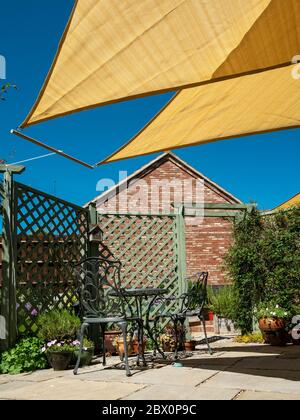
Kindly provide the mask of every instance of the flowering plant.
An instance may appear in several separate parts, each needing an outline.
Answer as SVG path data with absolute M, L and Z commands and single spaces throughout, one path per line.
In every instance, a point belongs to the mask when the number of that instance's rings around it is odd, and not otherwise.
M 85 351 L 92 347 L 94 347 L 94 343 L 93 341 L 88 339 L 85 336 L 83 339 L 83 350 L 85 350 Z M 80 344 L 80 341 L 78 340 L 74 340 L 72 343 L 72 345 L 76 347 L 76 349 L 79 348 Z
M 254 311 L 255 316 L 258 320 L 262 318 L 286 318 L 290 316 L 289 311 L 284 308 L 280 307 L 278 304 L 271 302 L 262 302 Z
M 77 345 L 77 341 L 69 342 L 71 341 L 63 341 L 54 340 L 47 342 L 42 348 L 42 352 L 58 352 L 56 351 L 63 352 L 74 352 L 74 349 L 75 351 Z

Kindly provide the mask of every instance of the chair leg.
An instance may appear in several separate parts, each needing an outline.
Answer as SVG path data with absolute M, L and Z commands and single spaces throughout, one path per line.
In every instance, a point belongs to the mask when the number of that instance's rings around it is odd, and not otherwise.
M 180 345 L 182 350 L 185 351 L 185 347 L 184 345 L 186 336 L 185 338 L 185 318 L 180 318 L 181 329 L 180 336 Z
M 129 367 L 128 358 L 128 354 L 127 335 L 127 322 L 122 322 L 118 324 L 120 326 L 122 333 L 124 345 L 124 350 L 125 356 L 124 354 L 126 372 L 126 376 L 131 376 L 131 373 Z
M 203 327 L 204 335 L 205 335 L 205 339 L 208 349 L 208 350 L 211 356 L 213 353 L 213 352 L 210 346 L 207 335 L 205 321 L 203 316 L 201 315 L 200 314 L 199 318 L 202 323 Z
M 145 358 L 143 346 L 144 332 L 143 320 L 141 320 L 138 325 L 139 325 L 138 333 L 139 347 L 139 358 L 141 355 L 142 359 L 142 362 L 144 367 L 147 366 Z
M 101 324 L 102 341 L 103 351 L 102 358 L 102 362 L 103 366 L 106 366 L 106 355 L 105 338 L 106 324 Z
M 175 339 L 175 346 L 174 359 L 177 360 L 178 358 L 178 319 L 176 318 L 174 319 L 173 320 L 174 325 Z
M 77 359 L 76 364 L 73 371 L 74 375 L 77 375 L 78 367 L 79 369 L 80 360 L 83 348 L 83 340 L 85 331 L 88 326 L 88 324 L 87 323 L 83 323 L 81 327 L 79 340 L 80 340 L 79 352 L 78 355 Z

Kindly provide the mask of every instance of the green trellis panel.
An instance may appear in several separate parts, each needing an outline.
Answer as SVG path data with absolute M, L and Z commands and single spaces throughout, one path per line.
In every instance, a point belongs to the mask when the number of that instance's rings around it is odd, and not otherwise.
M 185 265 L 184 224 L 179 215 L 173 214 L 168 215 L 116 214 L 106 214 L 98 213 L 98 224 L 102 233 L 102 240 L 99 248 L 101 256 L 106 258 L 110 257 L 121 261 L 122 267 L 123 286 L 133 288 L 153 286 L 167 288 L 171 296 L 179 296 L 184 289 Z M 160 305 L 156 305 L 153 313 L 161 311 Z M 169 311 L 174 304 L 170 303 Z
M 89 214 L 88 210 L 17 182 L 14 185 L 15 211 L 16 259 L 16 292 L 18 332 L 23 333 L 34 332 L 36 328 L 36 318 L 39 313 L 52 308 L 70 308 L 77 298 L 75 281 L 72 269 L 72 264 L 87 256 L 88 248 Z

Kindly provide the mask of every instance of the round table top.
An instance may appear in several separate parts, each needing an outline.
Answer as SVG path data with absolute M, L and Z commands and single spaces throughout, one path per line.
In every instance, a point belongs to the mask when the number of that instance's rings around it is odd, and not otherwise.
M 143 288 L 139 288 L 123 289 L 120 293 L 121 295 L 121 292 L 123 296 L 129 297 L 134 296 L 132 297 L 139 296 L 144 297 L 153 296 L 157 296 L 166 294 L 168 291 L 167 289 L 147 287 Z M 113 295 L 120 295 L 115 291 L 111 291 L 110 294 Z

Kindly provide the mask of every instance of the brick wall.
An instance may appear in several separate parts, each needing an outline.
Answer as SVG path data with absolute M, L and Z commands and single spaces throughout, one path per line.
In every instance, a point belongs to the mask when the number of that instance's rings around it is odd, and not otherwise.
M 186 250 L 187 274 L 190 275 L 198 271 L 208 270 L 209 274 L 209 283 L 216 285 L 224 284 L 228 281 L 224 272 L 223 263 L 224 256 L 228 250 L 232 240 L 232 223 L 226 219 L 220 218 L 205 218 L 200 225 L 197 220 L 187 216 L 186 221 Z M 136 180 L 142 180 L 150 186 L 153 181 L 171 180 L 190 181 L 195 187 L 197 179 L 201 179 L 198 174 L 193 172 L 190 168 L 172 158 L 167 156 L 166 158 L 154 163 L 147 171 L 137 175 Z M 97 206 L 98 211 L 109 212 L 114 210 L 126 212 L 126 204 L 131 201 L 138 191 L 137 186 L 133 184 L 127 188 L 122 189 L 118 191 L 116 197 L 108 199 L 104 204 L 98 201 Z M 207 203 L 237 203 L 238 201 L 226 193 L 215 184 L 204 178 L 204 201 Z M 156 203 L 157 211 L 161 212 L 165 207 L 164 198 L 162 194 L 154 196 L 149 189 L 146 194 L 143 194 L 140 200 L 136 202 L 133 208 L 129 211 L 146 212 Z M 195 202 L 194 187 L 189 198 L 185 197 L 186 201 Z M 174 189 L 170 195 L 171 201 L 177 201 Z M 168 212 L 174 212 L 173 206 L 168 206 Z M 197 223 L 192 225 L 194 219 Z

